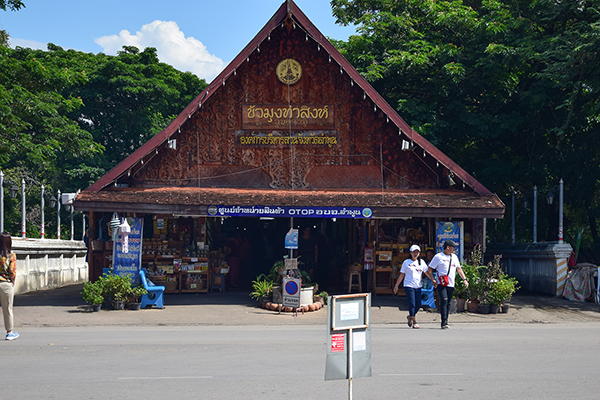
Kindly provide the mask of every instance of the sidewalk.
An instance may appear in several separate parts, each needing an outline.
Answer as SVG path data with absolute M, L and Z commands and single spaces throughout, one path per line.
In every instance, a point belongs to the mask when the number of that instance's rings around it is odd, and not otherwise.
M 118 326 L 166 325 L 171 326 L 194 325 L 227 325 L 232 326 L 301 324 L 302 325 L 326 325 L 327 308 L 294 316 L 290 313 L 277 314 L 257 307 L 255 302 L 244 292 L 236 292 L 201 294 L 165 294 L 165 309 L 150 308 L 137 311 L 102 310 L 98 312 L 91 312 L 91 307 L 83 302 L 81 295 L 82 285 L 72 285 L 50 290 L 27 293 L 15 296 L 14 315 L 17 329 L 31 327 Z M 509 314 L 475 314 L 466 312 L 450 315 L 450 324 L 473 323 L 531 323 L 600 322 L 600 306 L 592 303 L 580 303 L 552 297 L 522 295 L 513 297 Z M 406 325 L 407 307 L 403 298 L 386 295 L 372 296 L 371 320 L 373 325 Z M 439 325 L 439 313 L 421 311 L 418 315 L 419 324 L 423 327 Z

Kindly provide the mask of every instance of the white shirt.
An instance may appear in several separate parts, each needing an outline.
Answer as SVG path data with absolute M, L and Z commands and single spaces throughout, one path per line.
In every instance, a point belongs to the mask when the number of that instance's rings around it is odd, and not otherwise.
M 448 287 L 454 287 L 455 283 L 455 278 L 456 270 L 460 265 L 459 259 L 454 253 L 449 256 L 441 252 L 436 254 L 430 263 L 429 268 L 437 271 L 438 275 L 448 275 L 449 279 L 449 283 Z
M 428 268 L 424 261 L 420 259 L 414 261 L 409 258 L 404 261 L 401 268 L 400 272 L 405 274 L 403 282 L 403 287 L 409 287 L 417 289 L 421 288 L 422 273 L 428 270 Z

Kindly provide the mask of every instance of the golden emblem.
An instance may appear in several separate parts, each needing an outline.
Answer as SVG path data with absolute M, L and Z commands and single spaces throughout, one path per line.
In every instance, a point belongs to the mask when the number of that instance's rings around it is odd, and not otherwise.
M 300 80 L 302 73 L 302 68 L 299 62 L 290 58 L 282 60 L 277 66 L 276 69 L 276 74 L 280 82 L 287 85 L 292 85 L 296 83 Z

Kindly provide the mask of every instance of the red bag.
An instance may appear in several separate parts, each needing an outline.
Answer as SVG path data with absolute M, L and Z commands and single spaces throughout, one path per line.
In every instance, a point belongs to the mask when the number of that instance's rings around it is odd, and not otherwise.
M 449 284 L 449 279 L 448 275 L 442 275 L 438 276 L 438 284 L 442 286 L 448 286 Z

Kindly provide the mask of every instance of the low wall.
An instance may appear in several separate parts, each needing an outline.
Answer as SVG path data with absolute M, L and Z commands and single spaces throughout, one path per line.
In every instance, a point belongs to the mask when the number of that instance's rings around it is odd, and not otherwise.
M 27 292 L 54 288 L 70 284 L 88 282 L 88 266 L 86 260 L 87 249 L 83 241 L 58 240 L 54 239 L 25 239 L 12 237 L 12 249 L 17 257 L 17 275 L 15 285 L 15 294 Z
M 498 245 L 500 244 L 487 245 L 486 258 L 491 258 L 496 254 L 501 254 L 503 268 L 508 275 L 517 279 L 522 289 L 530 292 L 554 295 L 562 295 L 568 269 L 567 263 L 572 250 L 571 245 L 566 243 L 562 244 L 555 242 L 545 242 L 532 244 Z

